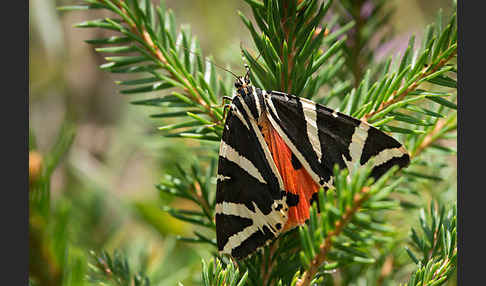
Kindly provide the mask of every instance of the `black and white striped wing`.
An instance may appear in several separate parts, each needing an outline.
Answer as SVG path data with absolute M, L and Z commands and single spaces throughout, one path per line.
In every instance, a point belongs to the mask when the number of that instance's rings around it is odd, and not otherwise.
M 322 186 L 331 187 L 333 166 L 337 163 L 341 168 L 348 168 L 351 172 L 352 166 L 365 164 L 373 157 L 372 177 L 378 178 L 394 165 L 402 167 L 407 166 L 410 160 L 408 153 L 402 145 L 392 137 L 364 122 L 333 110 L 309 100 L 280 92 L 272 91 L 265 96 L 265 102 L 271 124 L 283 139 L 314 180 Z
M 286 196 L 281 178 L 250 108 L 240 96 L 236 96 L 233 100 L 230 111 L 226 120 L 220 147 L 217 180 L 216 204 L 215 211 L 217 242 L 219 251 L 230 255 L 238 259 L 244 258 L 279 235 L 287 220 L 287 211 Z

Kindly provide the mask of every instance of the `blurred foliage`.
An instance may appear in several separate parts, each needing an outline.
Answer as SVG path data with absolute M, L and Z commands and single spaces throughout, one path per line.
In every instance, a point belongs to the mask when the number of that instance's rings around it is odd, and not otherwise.
M 30 4 L 29 191 L 29 284 L 34 285 L 226 285 L 298 285 L 326 239 L 333 239 L 324 264 L 311 276 L 318 285 L 441 285 L 454 285 L 455 249 L 455 214 L 456 186 L 455 152 L 456 105 L 454 48 L 457 32 L 452 1 L 299 1 L 284 9 L 275 1 L 163 1 L 152 6 L 149 1 L 126 1 L 128 17 L 109 4 L 119 1 L 83 1 L 98 9 L 81 12 L 57 13 L 55 7 L 80 4 L 72 1 L 31 0 Z M 320 193 L 328 203 L 318 207 L 328 211 L 318 215 L 314 206 L 309 224 L 287 233 L 274 245 L 236 265 L 225 257 L 216 258 L 212 213 L 214 206 L 216 156 L 222 124 L 222 96 L 231 96 L 233 78 L 214 64 L 242 74 L 243 60 L 250 64 L 252 83 L 260 87 L 294 93 L 368 121 L 399 138 L 413 155 L 411 167 L 373 183 L 367 180 L 367 170 L 356 171 L 349 182 L 341 180 L 336 193 Z M 337 235 L 334 227 L 365 185 L 375 191 Z M 148 45 L 147 38 L 135 33 L 146 30 L 153 45 Z M 128 20 L 133 29 L 120 29 L 120 23 Z M 100 27 L 109 29 L 72 29 L 73 24 L 83 27 Z M 131 97 L 115 96 L 116 90 Z

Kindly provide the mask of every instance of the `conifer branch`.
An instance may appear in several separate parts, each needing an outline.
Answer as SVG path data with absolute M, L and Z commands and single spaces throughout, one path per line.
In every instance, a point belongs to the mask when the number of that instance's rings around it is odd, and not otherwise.
M 164 206 L 163 209 L 176 219 L 206 228 L 214 230 L 215 226 L 214 221 L 214 215 L 215 197 L 214 192 L 211 192 L 209 188 L 214 180 L 214 176 L 216 164 L 216 160 L 210 160 L 209 167 L 205 170 L 198 164 L 191 165 L 191 172 L 186 172 L 181 166 L 177 165 L 178 173 L 172 176 L 166 175 L 163 181 L 155 187 L 162 193 L 190 201 L 195 204 L 200 209 L 196 210 L 188 210 L 175 208 L 168 206 Z M 215 247 L 216 241 L 212 238 L 195 230 L 194 237 L 178 237 L 179 240 L 192 243 L 205 243 Z
M 270 277 L 273 271 L 273 264 L 275 263 L 274 256 L 279 246 L 279 241 L 277 240 L 272 244 L 268 250 L 269 254 L 265 262 L 261 264 L 261 270 L 260 270 L 263 275 L 262 277 L 263 285 L 269 285 Z
M 393 260 L 394 260 L 393 256 L 389 255 L 391 256 L 387 256 L 384 263 L 381 268 L 379 277 L 378 277 L 377 281 L 377 285 L 379 286 L 383 284 L 383 282 L 387 276 L 391 274 L 393 265 Z
M 427 285 L 440 285 L 446 281 L 455 270 L 457 261 L 457 217 L 455 204 L 446 212 L 446 208 L 442 205 L 435 207 L 432 201 L 428 214 L 422 208 L 419 220 L 422 233 L 421 237 L 416 230 L 412 227 L 412 245 L 422 254 L 422 259 L 417 258 L 415 254 L 407 248 L 407 252 L 412 260 L 418 265 L 418 269 L 414 273 L 413 272 L 407 286 Z
M 321 4 L 316 1 L 267 1 L 263 2 L 246 0 L 252 9 L 253 14 L 256 21 L 256 26 L 244 15 L 240 13 L 241 18 L 250 31 L 253 40 L 261 56 L 259 61 L 244 49 L 243 53 L 252 68 L 251 78 L 254 84 L 268 90 L 278 90 L 288 93 L 310 98 L 315 96 L 320 87 L 330 83 L 339 82 L 335 76 L 340 70 L 344 61 L 340 52 L 346 37 L 337 39 L 353 27 L 354 22 L 350 22 L 330 33 L 333 26 L 323 26 L 321 22 L 331 6 L 332 1 L 325 1 Z M 261 30 L 261 34 L 257 32 L 257 28 Z M 323 64 L 330 61 L 330 65 Z
M 111 255 L 105 251 L 98 253 L 91 251 L 92 261 L 91 266 L 90 280 L 93 282 L 103 283 L 110 282 L 118 286 L 150 286 L 150 281 L 148 277 L 141 273 L 133 273 L 126 257 L 120 252 L 116 251 Z
M 332 246 L 332 241 L 336 236 L 340 235 L 343 229 L 346 225 L 351 219 L 359 210 L 364 202 L 368 199 L 369 195 L 369 187 L 363 187 L 359 193 L 354 195 L 356 196 L 353 199 L 353 203 L 352 207 L 348 207 L 345 212 L 340 219 L 341 220 L 336 221 L 333 231 L 329 232 L 324 241 L 319 248 L 319 252 L 311 262 L 310 266 L 302 275 L 300 279 L 296 286 L 308 286 L 315 275 L 318 272 L 319 268 L 326 259 L 329 251 Z
M 450 55 L 445 58 L 440 60 L 437 64 L 430 66 L 424 67 L 422 71 L 415 81 L 411 82 L 407 82 L 406 85 L 401 86 L 394 91 L 386 102 L 381 103 L 377 109 L 364 115 L 361 119 L 365 121 L 384 110 L 391 105 L 395 103 L 399 102 L 403 100 L 413 91 L 417 89 L 424 79 L 431 75 L 432 75 L 446 65 L 450 60 L 456 56 L 457 48 L 454 49 Z M 398 94 L 402 89 L 403 91 Z
M 345 52 L 346 64 L 348 68 L 353 76 L 354 88 L 358 88 L 368 69 L 373 70 L 370 78 L 374 78 L 382 65 L 374 63 L 374 59 L 376 58 L 375 51 L 379 46 L 384 44 L 390 38 L 393 33 L 393 29 L 390 24 L 390 19 L 394 11 L 389 7 L 389 1 L 381 0 L 367 0 L 363 1 L 343 0 L 335 4 L 333 11 L 340 16 L 338 20 L 343 26 L 346 21 L 353 21 L 357 24 L 350 32 L 344 48 Z M 371 42 L 378 42 L 377 46 L 372 46 Z
M 433 143 L 441 137 L 437 136 L 439 133 L 443 133 L 443 129 L 446 124 L 447 124 L 447 120 L 443 119 L 438 119 L 431 132 L 427 134 L 426 135 L 423 140 L 421 144 L 415 149 L 411 155 L 412 157 L 416 157 L 417 156 Z
M 357 88 L 365 75 L 367 69 L 372 69 L 373 73 L 372 78 L 375 78 L 376 73 L 381 65 L 376 65 L 373 61 L 375 57 L 375 53 L 376 47 L 372 47 L 370 42 L 377 42 L 378 46 L 384 44 L 393 33 L 393 29 L 386 30 L 384 27 L 390 28 L 389 20 L 394 10 L 388 8 L 388 2 L 384 0 L 375 0 L 357 1 L 341 0 L 333 8 L 333 12 L 340 16 L 337 21 L 342 25 L 347 21 L 353 21 L 357 24 L 348 34 L 348 39 L 345 44 L 344 50 L 345 52 L 346 64 L 353 78 L 354 88 Z
M 220 119 L 215 115 L 211 106 L 206 103 L 202 98 L 203 98 L 190 82 L 187 78 L 177 75 L 174 69 L 170 68 L 170 64 L 164 56 L 162 52 L 156 44 L 147 30 L 143 25 L 136 25 L 135 19 L 131 19 L 135 21 L 129 21 L 125 22 L 127 23 L 134 34 L 142 38 L 145 42 L 145 46 L 149 48 L 148 52 L 152 53 L 160 62 L 161 67 L 165 68 L 168 73 L 173 80 L 177 81 L 177 80 L 181 81 L 183 85 L 182 88 L 185 92 L 186 96 L 190 98 L 192 101 L 196 102 L 205 109 L 207 113 L 211 118 L 214 123 L 218 123 Z M 130 19 L 131 14 L 128 14 L 124 6 L 119 1 L 115 1 L 119 3 L 115 3 L 121 11 L 123 19 Z M 108 5 L 112 4 L 110 0 L 105 0 L 101 1 Z
M 178 137 L 218 141 L 222 132 L 222 107 L 217 100 L 220 93 L 227 94 L 228 84 L 223 82 L 221 77 L 216 75 L 213 63 L 202 58 L 197 38 L 191 36 L 188 28 L 181 27 L 181 31 L 177 34 L 173 14 L 162 5 L 156 8 L 150 2 L 107 0 L 85 0 L 88 6 L 69 6 L 58 8 L 63 10 L 107 9 L 120 18 L 110 18 L 88 21 L 75 25 L 81 28 L 103 28 L 120 33 L 112 37 L 87 40 L 88 43 L 98 45 L 117 45 L 95 48 L 97 52 L 118 54 L 121 56 L 112 56 L 104 58 L 109 62 L 101 65 L 102 69 L 115 73 L 148 73 L 151 77 L 142 77 L 132 80 L 118 81 L 117 84 L 130 88 L 121 90 L 122 94 L 146 93 L 174 88 L 169 94 L 151 99 L 134 101 L 133 104 L 157 107 L 177 108 L 177 112 L 166 112 L 152 116 L 162 118 L 172 118 L 185 116 L 190 121 L 166 125 L 159 128 L 167 137 Z
M 196 181 L 194 185 L 195 191 L 194 189 L 194 193 L 198 203 L 200 204 L 204 212 L 204 213 L 208 215 L 208 219 L 211 221 L 214 219 L 212 215 L 212 211 L 210 207 L 208 202 L 202 193 L 200 184 Z
M 248 270 L 240 277 L 240 270 L 231 263 L 228 263 L 225 268 L 223 264 L 219 259 L 215 258 L 209 262 L 208 266 L 204 260 L 202 262 L 203 267 L 202 272 L 202 281 L 204 286 L 245 286 L 248 278 Z

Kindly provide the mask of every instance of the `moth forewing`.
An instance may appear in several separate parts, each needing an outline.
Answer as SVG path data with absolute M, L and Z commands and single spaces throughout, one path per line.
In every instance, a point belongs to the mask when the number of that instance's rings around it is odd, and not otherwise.
M 230 111 L 226 120 L 220 149 L 218 171 L 216 206 L 216 222 L 217 242 L 219 251 L 239 259 L 244 258 L 279 235 L 287 220 L 286 205 L 286 196 L 283 186 L 282 180 L 260 131 L 252 110 L 255 106 L 249 107 L 246 100 L 238 96 L 233 98 Z

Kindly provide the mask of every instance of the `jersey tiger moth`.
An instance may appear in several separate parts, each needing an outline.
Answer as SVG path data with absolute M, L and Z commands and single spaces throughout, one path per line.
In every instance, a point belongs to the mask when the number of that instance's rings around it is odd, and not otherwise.
M 237 259 L 242 259 L 273 240 L 281 233 L 305 222 L 309 217 L 309 208 L 314 195 L 320 187 L 330 188 L 333 184 L 332 170 L 334 165 L 338 164 L 340 168 L 349 168 L 356 164 L 363 165 L 369 162 L 373 164 L 371 176 L 377 179 L 395 164 L 403 168 L 409 164 L 410 158 L 404 147 L 395 139 L 365 122 L 335 111 L 307 99 L 276 91 L 267 91 L 251 86 L 248 72 L 246 76 L 238 78 L 235 84 L 238 93 L 233 97 L 225 123 L 219 153 L 215 215 L 218 251 L 223 254 L 228 254 Z

